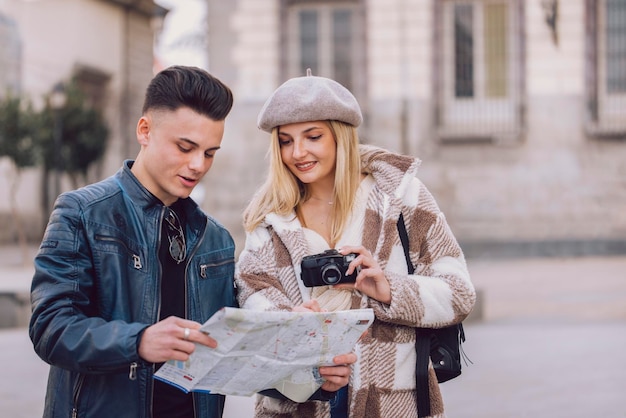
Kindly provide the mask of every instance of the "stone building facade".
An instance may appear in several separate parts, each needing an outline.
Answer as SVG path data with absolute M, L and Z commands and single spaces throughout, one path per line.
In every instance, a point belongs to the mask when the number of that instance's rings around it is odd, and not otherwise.
M 333 77 L 354 91 L 366 117 L 360 131 L 362 141 L 421 157 L 420 176 L 434 195 L 469 255 L 495 254 L 528 255 L 626 252 L 626 1 L 618 0 L 208 0 L 208 69 L 234 89 L 235 105 L 227 123 L 222 149 L 202 186 L 202 206 L 232 231 L 239 249 L 243 247 L 242 210 L 266 174 L 267 135 L 256 128 L 256 115 L 271 92 L 288 78 L 302 75 L 309 66 L 316 75 Z M 165 12 L 149 0 L 59 0 L 52 2 L 0 1 L 0 83 L 18 85 L 33 98 L 45 94 L 58 81 L 78 72 L 103 84 L 103 104 L 112 132 L 105 160 L 94 174 L 94 178 L 103 178 L 118 169 L 121 158 L 133 158 L 137 150 L 134 132 L 144 89 L 153 73 L 152 45 L 158 16 Z M 31 237 L 41 233 L 38 194 L 39 174 L 35 170 L 25 174 L 19 196 L 24 218 L 33 219 Z M 0 242 L 13 239 L 6 201 L 0 201 Z M 19 57 L 19 64 L 5 68 L 4 62 L 15 62 L 12 57 Z M 0 159 L 0 172 L 6 172 L 6 163 Z M 6 187 L 0 175 L 0 193 Z
M 209 1 L 209 69 L 230 85 L 235 93 L 235 108 L 227 124 L 225 140 L 208 180 L 205 207 L 232 230 L 240 244 L 243 239 L 240 217 L 244 204 L 260 183 L 266 171 L 267 135 L 256 128 L 256 117 L 265 99 L 287 78 L 304 74 L 305 67 L 314 67 L 314 74 L 336 78 L 351 88 L 363 107 L 365 122 L 360 131 L 363 141 L 417 156 L 423 160 L 419 175 L 438 200 L 454 231 L 470 254 L 560 254 L 625 252 L 626 243 L 626 2 L 610 0 L 537 1 L 533 0 L 340 0 L 234 0 L 226 2 Z

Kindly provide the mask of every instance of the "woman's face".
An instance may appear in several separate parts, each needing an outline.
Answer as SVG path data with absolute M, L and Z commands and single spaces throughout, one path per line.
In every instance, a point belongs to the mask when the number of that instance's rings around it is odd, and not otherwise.
M 336 147 L 336 142 L 328 123 L 321 121 L 295 123 L 281 126 L 278 130 L 278 136 L 282 161 L 288 168 L 302 183 L 311 184 L 324 182 L 334 186 L 334 178 L 337 152 Z

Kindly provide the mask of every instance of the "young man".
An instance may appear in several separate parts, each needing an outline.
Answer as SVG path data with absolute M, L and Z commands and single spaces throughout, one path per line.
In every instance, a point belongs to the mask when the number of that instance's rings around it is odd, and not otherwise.
M 29 331 L 35 350 L 42 359 L 51 365 L 43 417 L 136 418 L 220 418 L 223 412 L 224 397 L 220 395 L 187 394 L 172 386 L 153 379 L 154 372 L 167 360 L 186 361 L 197 343 L 215 348 L 218 342 L 197 330 L 202 323 L 223 306 L 236 306 L 234 286 L 234 242 L 227 230 L 199 209 L 189 196 L 209 169 L 222 140 L 225 119 L 233 104 L 232 92 L 224 84 L 201 69 L 178 66 L 160 72 L 148 86 L 142 116 L 137 123 L 137 138 L 141 148 L 135 161 L 125 161 L 118 173 L 103 181 L 60 196 L 57 200 L 36 259 L 31 294 L 33 311 Z M 320 367 L 319 371 L 325 382 L 321 388 L 332 393 L 348 383 L 350 365 L 357 360 L 354 352 L 335 357 L 336 366 Z
M 115 175 L 98 183 L 61 195 L 56 202 L 37 256 L 31 294 L 33 312 L 29 331 L 36 353 L 51 366 L 43 417 L 84 417 L 97 418 L 126 417 L 221 417 L 225 398 L 219 395 L 187 394 L 171 386 L 153 379 L 153 374 L 163 362 L 171 359 L 186 361 L 197 343 L 216 348 L 217 342 L 197 330 L 218 308 L 236 305 L 233 282 L 234 268 L 234 242 L 227 230 L 200 210 L 188 196 L 210 168 L 222 141 L 224 121 L 232 106 L 233 97 L 229 88 L 208 73 L 198 68 L 175 66 L 158 73 L 147 88 L 142 115 L 137 124 L 137 139 L 141 147 L 135 161 L 126 161 Z

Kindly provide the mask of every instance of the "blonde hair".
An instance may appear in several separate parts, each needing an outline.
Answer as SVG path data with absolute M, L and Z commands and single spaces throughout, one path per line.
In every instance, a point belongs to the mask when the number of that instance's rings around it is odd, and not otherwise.
M 254 230 L 264 219 L 267 214 L 274 213 L 285 216 L 298 210 L 299 206 L 310 197 L 308 189 L 285 165 L 282 160 L 277 127 L 272 130 L 270 146 L 268 152 L 270 164 L 267 178 L 259 190 L 253 197 L 244 212 L 244 227 L 247 232 Z M 331 244 L 337 242 L 351 213 L 357 190 L 359 186 L 361 173 L 359 149 L 359 140 L 357 130 L 354 126 L 338 121 L 326 121 L 334 137 L 336 145 L 336 159 L 333 214 L 331 225 Z

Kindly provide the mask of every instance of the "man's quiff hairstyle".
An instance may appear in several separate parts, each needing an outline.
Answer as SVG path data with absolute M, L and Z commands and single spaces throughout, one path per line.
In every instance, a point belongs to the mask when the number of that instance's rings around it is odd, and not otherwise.
M 197 67 L 181 66 L 171 66 L 158 73 L 151 81 L 146 91 L 142 112 L 146 114 L 149 110 L 165 110 L 174 111 L 182 107 L 187 107 L 198 113 L 215 121 L 221 121 L 225 119 L 233 106 L 233 94 L 227 86 L 206 71 Z

